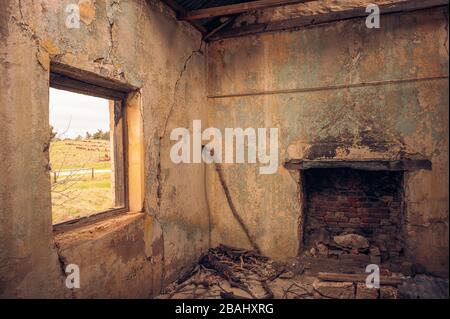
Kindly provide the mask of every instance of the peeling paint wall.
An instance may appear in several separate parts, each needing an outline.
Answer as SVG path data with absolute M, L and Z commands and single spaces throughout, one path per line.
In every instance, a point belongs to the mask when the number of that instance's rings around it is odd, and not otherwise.
M 290 32 L 270 33 L 213 42 L 206 47 L 197 31 L 187 24 L 176 20 L 173 13 L 158 1 L 80 0 L 81 29 L 67 29 L 65 8 L 71 0 L 3 0 L 0 9 L 0 164 L 0 297 L 141 297 L 150 297 L 175 278 L 206 249 L 219 243 L 251 248 L 247 237 L 233 217 L 214 166 L 199 164 L 173 164 L 170 159 L 170 131 L 176 127 L 192 127 L 192 120 L 199 119 L 208 127 L 275 127 L 279 128 L 279 167 L 276 175 L 259 175 L 259 165 L 223 165 L 225 179 L 235 206 L 264 254 L 280 259 L 296 256 L 301 248 L 303 214 L 302 181 L 298 172 L 284 169 L 284 160 L 329 158 L 346 160 L 381 159 L 421 156 L 432 161 L 432 170 L 405 173 L 406 241 L 408 258 L 435 274 L 448 275 L 448 11 L 439 9 L 382 17 L 380 30 L 366 28 L 363 20 L 349 20 Z M 140 87 L 145 154 L 145 197 L 143 213 L 131 213 L 65 232 L 54 233 L 51 220 L 50 180 L 48 173 L 48 83 L 51 60 Z M 70 290 L 65 287 L 64 267 L 70 263 L 79 264 L 82 289 Z M 280 8 L 260 13 L 260 19 L 276 19 L 276 11 L 283 19 L 285 12 Z
M 162 285 L 172 280 L 208 247 L 208 210 L 205 198 L 204 165 L 175 166 L 168 157 L 171 142 L 168 138 L 173 127 L 189 127 L 194 119 L 206 120 L 205 55 L 201 49 L 201 35 L 189 25 L 176 20 L 173 13 L 158 1 L 80 0 L 81 29 L 68 29 L 65 25 L 67 15 L 64 8 L 75 1 L 45 0 L 40 1 L 8 0 L 0 4 L 0 86 L 0 137 L 2 142 L 0 152 L 0 297 L 148 297 L 158 293 Z M 140 88 L 145 144 L 145 202 L 144 213 L 122 217 L 95 224 L 86 232 L 94 235 L 83 237 L 86 231 L 82 229 L 73 233 L 54 237 L 51 218 L 50 182 L 47 167 L 48 161 L 47 146 L 49 137 L 48 102 L 49 65 L 51 60 L 96 73 L 108 78 L 122 81 Z M 79 264 L 81 271 L 81 288 L 71 292 L 64 284 L 63 267 L 70 263 Z
M 283 161 L 291 159 L 316 159 L 325 158 L 355 160 L 368 159 L 395 159 L 420 155 L 432 161 L 433 170 L 409 172 L 405 174 L 406 227 L 407 255 L 410 260 L 425 267 L 427 271 L 440 275 L 448 275 L 448 45 L 448 11 L 444 8 L 382 16 L 380 29 L 367 29 L 364 18 L 344 21 L 293 31 L 263 34 L 215 41 L 208 47 L 208 125 L 222 129 L 226 127 L 275 127 L 279 129 L 279 150 L 280 166 L 276 175 L 258 175 L 258 165 L 251 164 L 225 165 L 225 175 L 235 205 L 264 253 L 279 260 L 295 256 L 301 247 L 302 198 L 299 189 L 300 179 L 297 172 L 291 172 L 282 167 Z M 248 241 L 237 223 L 233 222 L 226 200 L 215 172 L 208 169 L 208 197 L 212 213 L 212 245 L 219 243 L 250 247 Z

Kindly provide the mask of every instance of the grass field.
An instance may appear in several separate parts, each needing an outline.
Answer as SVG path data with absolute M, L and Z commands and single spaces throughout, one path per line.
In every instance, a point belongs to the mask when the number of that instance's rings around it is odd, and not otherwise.
M 111 163 L 109 159 L 109 141 L 101 140 L 82 140 L 78 141 L 70 140 L 52 142 L 50 148 L 50 162 L 52 169 L 51 179 L 52 181 L 52 203 L 53 223 L 59 223 L 65 221 L 90 215 L 94 213 L 104 211 L 112 207 L 111 173 L 94 173 L 93 180 L 89 171 L 84 175 L 75 174 L 81 172 L 81 168 L 91 168 L 104 170 L 111 169 Z M 60 173 L 55 183 L 53 176 L 53 172 Z M 72 175 L 62 175 L 63 172 L 72 172 Z
M 110 156 L 110 142 L 105 140 L 65 140 L 63 141 L 55 141 L 51 143 L 50 150 L 50 161 L 53 171 L 65 170 L 67 169 L 82 168 L 111 169 L 111 163 L 108 157 Z

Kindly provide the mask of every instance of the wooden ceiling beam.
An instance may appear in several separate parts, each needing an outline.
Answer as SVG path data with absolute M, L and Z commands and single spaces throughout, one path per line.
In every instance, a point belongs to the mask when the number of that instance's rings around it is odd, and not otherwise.
M 180 19 L 190 21 L 228 15 L 246 12 L 254 10 L 285 5 L 301 3 L 309 2 L 315 0 L 259 0 L 237 4 L 221 6 L 195 10 L 190 11 L 180 14 Z
M 341 11 L 333 11 L 324 13 L 302 16 L 292 19 L 249 25 L 246 26 L 221 30 L 209 38 L 210 41 L 227 38 L 261 33 L 264 32 L 270 32 L 308 27 L 321 24 L 356 18 L 363 18 L 368 16 L 364 6 Z M 379 5 L 380 13 L 381 16 L 389 14 L 428 9 L 447 6 L 449 5 L 449 0 L 404 0 L 397 2 Z
M 188 13 L 185 9 L 174 0 L 162 0 L 165 4 L 169 6 L 176 14 L 178 20 L 182 20 L 180 17 Z M 204 35 L 208 32 L 207 31 L 205 27 L 196 21 L 189 21 L 190 24 Z

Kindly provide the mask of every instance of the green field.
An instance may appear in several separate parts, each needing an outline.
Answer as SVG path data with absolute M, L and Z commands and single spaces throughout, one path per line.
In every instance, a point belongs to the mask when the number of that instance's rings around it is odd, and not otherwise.
M 50 148 L 50 163 L 52 170 L 51 174 L 52 188 L 52 202 L 53 224 L 90 215 L 94 213 L 104 211 L 112 207 L 111 173 L 94 173 L 94 178 L 92 178 L 90 169 L 99 170 L 107 170 L 111 169 L 110 153 L 109 141 L 101 140 L 66 140 L 52 142 Z M 84 171 L 87 174 L 79 174 Z M 56 183 L 54 176 L 56 172 Z
M 55 141 L 51 143 L 50 150 L 50 161 L 53 171 L 65 170 L 67 169 L 82 168 L 111 169 L 111 163 L 108 157 L 110 156 L 110 142 L 105 140 L 65 140 L 63 141 Z

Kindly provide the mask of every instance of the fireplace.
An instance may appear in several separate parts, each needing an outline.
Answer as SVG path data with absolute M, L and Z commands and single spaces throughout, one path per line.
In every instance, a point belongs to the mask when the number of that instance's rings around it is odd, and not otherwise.
M 403 254 L 403 198 L 402 193 L 403 171 L 375 171 L 347 168 L 312 168 L 302 172 L 302 182 L 304 195 L 306 200 L 304 208 L 305 212 L 303 239 L 305 248 L 309 249 L 313 247 L 326 247 L 326 257 L 345 258 L 352 256 L 366 261 L 379 262 L 390 260 L 396 260 Z M 347 251 L 341 249 L 334 238 L 349 235 L 368 241 L 367 247 L 347 247 Z
M 390 159 L 382 158 L 378 159 L 324 158 L 287 159 L 284 164 L 285 169 L 299 171 L 301 195 L 300 199 L 301 211 L 299 227 L 301 255 L 305 257 L 324 257 L 338 260 L 340 266 L 372 263 L 379 264 L 386 262 L 396 267 L 408 261 L 405 246 L 406 203 L 404 197 L 404 173 L 420 170 L 432 170 L 432 162 L 420 156 Z M 336 265 L 336 263 L 320 263 L 325 264 Z

